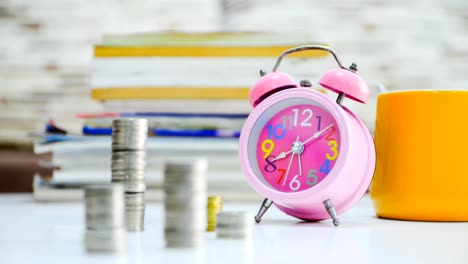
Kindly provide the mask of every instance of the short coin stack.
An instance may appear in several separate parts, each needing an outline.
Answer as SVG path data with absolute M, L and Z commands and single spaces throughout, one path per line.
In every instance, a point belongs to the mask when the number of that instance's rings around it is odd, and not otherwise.
M 253 224 L 253 215 L 249 213 L 243 212 L 220 212 L 217 216 L 217 224 L 216 226 L 217 238 L 247 239 L 251 237 Z
M 146 188 L 145 180 L 146 160 L 146 152 L 145 148 L 148 130 L 147 120 L 143 119 L 137 119 L 128 118 L 124 119 L 116 119 L 113 121 L 112 138 L 112 158 L 111 162 L 112 178 L 112 182 L 124 183 L 125 201 L 126 226 L 128 231 L 140 231 L 144 229 L 144 214 L 145 210 L 144 197 L 144 192 Z
M 166 162 L 164 187 L 165 193 L 165 236 L 166 246 L 172 248 L 191 248 L 203 246 L 203 237 L 205 225 L 206 213 L 206 181 L 205 177 L 207 166 L 206 160 L 200 159 L 194 160 L 174 160 Z
M 216 223 L 217 215 L 222 209 L 222 200 L 223 202 L 222 196 L 210 196 L 209 198 L 208 196 L 207 213 L 207 232 L 211 232 L 215 231 L 216 227 Z
M 124 206 L 123 189 L 120 184 L 108 184 L 104 185 L 97 185 L 89 186 L 85 188 L 86 229 L 84 239 L 85 247 L 88 252 L 120 252 L 124 251 L 126 244 L 126 233 L 124 223 Z

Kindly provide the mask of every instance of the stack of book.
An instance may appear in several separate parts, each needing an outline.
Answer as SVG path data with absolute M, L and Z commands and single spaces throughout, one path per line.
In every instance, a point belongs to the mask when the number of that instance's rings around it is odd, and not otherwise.
M 53 175 L 41 175 L 36 177 L 34 194 L 37 200 L 62 200 L 65 192 L 69 199 L 76 199 L 82 196 L 80 187 L 91 182 L 109 182 L 111 177 L 110 171 L 111 149 L 110 137 L 112 120 L 116 118 L 134 117 L 148 119 L 149 125 L 147 185 L 149 199 L 160 199 L 164 160 L 176 157 L 194 158 L 205 157 L 209 164 L 207 179 L 209 193 L 221 194 L 228 200 L 258 199 L 257 195 L 248 187 L 242 175 L 238 158 L 238 138 L 243 124 L 251 109 L 248 100 L 249 89 L 259 77 L 259 69 L 271 69 L 281 51 L 291 47 L 312 42 L 302 36 L 250 33 L 215 33 L 201 34 L 163 33 L 116 36 L 104 36 L 102 44 L 95 47 L 91 83 L 91 97 L 102 104 L 103 112 L 77 114 L 83 120 L 82 135 L 46 135 L 34 146 L 37 153 L 52 153 L 52 159 L 42 164 L 55 168 Z M 307 73 L 308 59 L 326 56 L 322 51 L 303 52 L 284 62 L 283 70 L 298 73 Z

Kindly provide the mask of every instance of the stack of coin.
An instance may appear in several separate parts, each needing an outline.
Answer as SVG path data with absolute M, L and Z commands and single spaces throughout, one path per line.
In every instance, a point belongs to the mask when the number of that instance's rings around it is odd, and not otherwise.
M 120 252 L 124 251 L 126 244 L 126 233 L 124 225 L 124 210 L 123 187 L 119 184 L 107 184 L 105 185 L 97 185 L 89 186 L 85 188 L 86 229 L 84 239 L 85 247 L 88 252 Z
M 207 213 L 207 232 L 211 232 L 215 231 L 216 227 L 216 221 L 217 215 L 222 209 L 222 196 L 210 196 L 209 198 L 208 196 Z
M 249 213 L 243 212 L 220 212 L 217 216 L 217 223 L 216 227 L 217 237 L 220 238 L 246 239 L 251 237 L 253 224 L 253 215 Z
M 125 193 L 125 215 L 127 231 L 143 231 L 144 229 L 145 202 L 144 191 L 139 193 Z
M 165 197 L 165 239 L 167 247 L 176 248 L 188 248 L 199 247 L 203 245 L 203 237 L 205 225 L 206 210 L 206 181 L 205 177 L 207 166 L 206 160 L 198 159 L 194 160 L 176 160 L 168 161 L 165 166 L 165 179 L 164 183 Z
M 128 231 L 142 231 L 144 228 L 144 214 L 145 210 L 144 197 L 144 192 L 146 188 L 145 178 L 146 160 L 146 152 L 145 148 L 148 130 L 147 119 L 137 119 L 128 118 L 124 119 L 116 119 L 113 121 L 112 140 L 112 158 L 111 162 L 112 178 L 112 182 L 124 183 L 125 201 L 126 225 Z

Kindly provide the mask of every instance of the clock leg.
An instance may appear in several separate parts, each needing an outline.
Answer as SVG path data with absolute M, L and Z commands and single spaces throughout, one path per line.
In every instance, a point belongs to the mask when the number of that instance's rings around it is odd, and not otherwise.
M 262 203 L 262 204 L 256 216 L 255 217 L 255 221 L 258 223 L 260 223 L 262 218 L 265 213 L 270 207 L 272 205 L 273 201 L 266 198 Z
M 328 213 L 332 219 L 335 226 L 338 226 L 340 223 L 340 221 L 333 206 L 332 201 L 329 199 L 328 199 L 323 202 L 323 203 Z

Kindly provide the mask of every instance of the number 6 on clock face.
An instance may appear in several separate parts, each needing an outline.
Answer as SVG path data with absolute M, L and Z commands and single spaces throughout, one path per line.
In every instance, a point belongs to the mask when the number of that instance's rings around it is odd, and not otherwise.
M 336 121 L 328 111 L 318 105 L 308 104 L 298 104 L 288 106 L 276 112 L 265 112 L 266 123 L 259 128 L 260 132 L 257 141 L 256 160 L 263 179 L 273 188 L 282 192 L 299 192 L 316 186 L 326 177 L 333 168 L 339 155 L 340 143 L 339 129 Z M 285 158 L 274 159 L 283 152 L 287 152 L 293 149 Z M 312 139 L 317 132 L 323 132 L 318 138 Z M 277 168 L 272 172 L 272 163 Z M 326 127 L 326 131 L 320 131 Z M 326 163 L 326 169 L 324 169 L 324 163 Z

